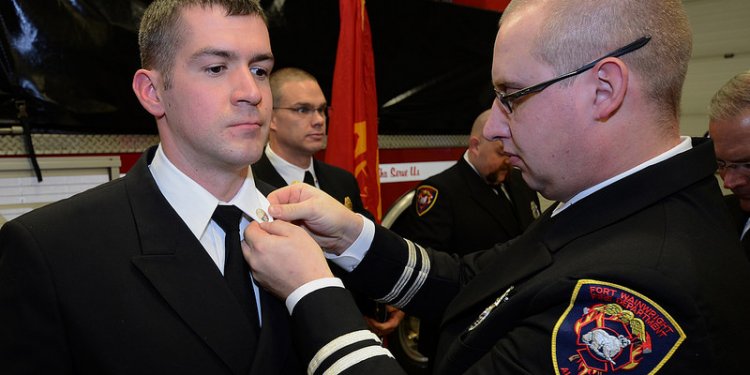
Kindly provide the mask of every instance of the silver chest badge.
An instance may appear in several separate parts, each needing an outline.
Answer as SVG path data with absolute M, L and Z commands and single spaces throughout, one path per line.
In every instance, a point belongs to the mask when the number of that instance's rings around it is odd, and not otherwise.
M 514 288 L 514 286 L 510 286 L 507 290 L 490 305 L 481 312 L 477 319 L 477 320 L 472 323 L 468 329 L 468 331 L 471 331 L 484 321 L 497 306 L 506 301 L 509 300 L 509 295 Z

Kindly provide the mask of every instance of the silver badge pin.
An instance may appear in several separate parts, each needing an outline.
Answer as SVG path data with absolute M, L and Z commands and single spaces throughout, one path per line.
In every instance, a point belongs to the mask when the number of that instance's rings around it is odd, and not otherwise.
M 530 206 L 533 218 L 536 219 L 541 215 L 541 212 L 539 207 L 536 203 L 536 202 L 531 201 Z
M 508 300 L 510 292 L 514 289 L 514 286 L 510 286 L 507 290 L 490 305 L 482 311 L 475 322 L 470 325 L 467 331 L 471 331 L 474 329 L 485 320 L 496 307 L 502 303 Z
M 259 208 L 256 211 L 256 215 L 260 220 L 264 222 L 268 222 L 269 220 L 269 218 L 267 214 L 263 209 Z

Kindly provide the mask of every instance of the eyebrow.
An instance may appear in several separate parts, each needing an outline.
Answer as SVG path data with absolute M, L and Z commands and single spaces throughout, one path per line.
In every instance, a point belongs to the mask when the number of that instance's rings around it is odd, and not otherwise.
M 219 57 L 230 60 L 235 60 L 239 58 L 238 54 L 234 52 L 226 50 L 213 48 L 204 48 L 191 55 L 190 60 L 195 61 L 199 59 L 204 57 L 211 56 Z M 274 62 L 274 58 L 272 54 L 268 53 L 260 53 L 252 56 L 250 60 L 251 63 L 266 61 Z
M 527 87 L 518 82 L 509 81 L 505 81 L 501 83 L 495 82 L 493 82 L 493 86 L 496 88 L 501 88 L 506 89 L 510 87 L 511 88 L 517 88 L 519 89 L 525 87 Z
M 292 105 L 304 106 L 313 107 L 317 108 L 326 106 L 328 105 L 327 101 L 319 105 L 314 104 L 314 103 L 298 101 L 299 102 L 294 102 Z
M 201 58 L 210 56 L 221 57 L 227 59 L 233 59 L 237 57 L 237 54 L 230 52 L 230 51 L 212 48 L 204 48 L 191 55 L 190 60 L 193 61 L 197 60 Z

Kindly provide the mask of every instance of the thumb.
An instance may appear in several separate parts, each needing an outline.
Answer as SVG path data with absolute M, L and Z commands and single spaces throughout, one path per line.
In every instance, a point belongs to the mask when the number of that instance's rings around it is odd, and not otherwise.
M 302 219 L 309 219 L 311 211 L 309 203 L 304 202 L 300 203 L 276 204 L 271 204 L 268 209 L 269 214 L 276 220 L 290 221 L 294 221 Z
M 271 222 L 266 222 L 258 223 L 261 229 L 270 235 L 277 236 L 286 237 L 290 237 L 295 231 L 302 230 L 297 226 L 285 221 L 279 220 L 275 220 Z

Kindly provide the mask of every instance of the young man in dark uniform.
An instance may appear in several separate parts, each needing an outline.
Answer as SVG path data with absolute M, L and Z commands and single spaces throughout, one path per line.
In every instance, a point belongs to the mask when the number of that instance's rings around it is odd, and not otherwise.
M 70 198 L 38 209 L 4 224 L 0 233 L 0 368 L 3 374 L 235 374 L 291 374 L 303 371 L 291 344 L 289 316 L 283 304 L 254 283 L 240 253 L 240 234 L 249 221 L 270 220 L 264 195 L 273 188 L 254 179 L 249 166 L 260 157 L 267 137 L 272 108 L 269 77 L 274 61 L 262 7 L 252 0 L 156 0 L 145 10 L 139 34 L 142 68 L 135 72 L 132 87 L 140 103 L 155 118 L 161 143 L 147 150 L 126 176 Z

